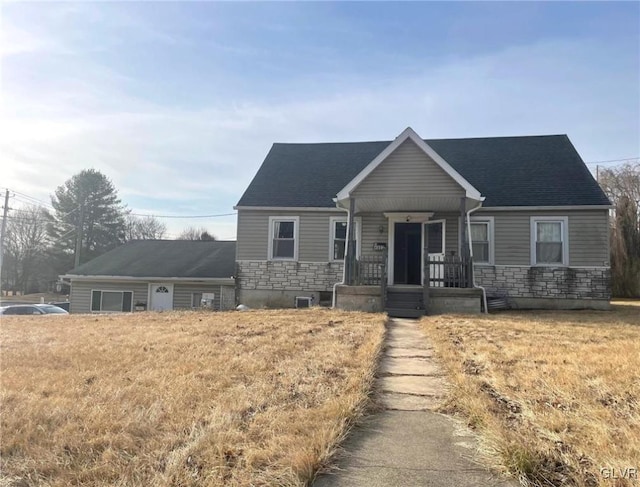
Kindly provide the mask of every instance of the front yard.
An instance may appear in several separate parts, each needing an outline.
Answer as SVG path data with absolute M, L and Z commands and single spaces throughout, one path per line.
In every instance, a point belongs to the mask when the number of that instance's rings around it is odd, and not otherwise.
M 384 316 L 323 310 L 217 313 L 187 312 L 4 318 L 1 324 L 2 393 L 1 486 L 51 485 L 128 486 L 305 485 L 328 458 L 350 424 L 363 412 L 384 333 Z
M 423 328 L 432 340 L 452 382 L 452 391 L 443 411 L 460 415 L 481 434 L 487 459 L 495 467 L 504 469 L 536 486 L 638 486 L 640 471 L 640 302 L 617 302 L 611 312 L 578 311 L 572 312 L 507 312 L 484 316 L 447 316 L 427 317 L 422 320 Z

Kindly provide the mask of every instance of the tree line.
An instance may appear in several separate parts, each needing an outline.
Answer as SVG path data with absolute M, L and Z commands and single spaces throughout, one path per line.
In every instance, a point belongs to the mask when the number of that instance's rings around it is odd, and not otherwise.
M 121 201 L 112 182 L 98 170 L 88 169 L 76 174 L 59 187 L 51 197 L 51 211 L 41 206 L 28 205 L 10 211 L 6 224 L 2 269 L 2 289 L 25 293 L 49 290 L 59 275 L 68 272 L 77 263 L 82 264 L 128 241 L 140 239 L 163 239 L 167 232 L 166 225 L 156 218 L 149 216 L 141 217 L 132 214 Z M 640 297 L 640 163 L 629 163 L 619 167 L 601 170 L 598 181 L 614 206 L 610 222 L 610 239 L 612 290 L 615 297 Z M 176 238 L 184 240 L 212 240 L 216 238 L 205 229 L 189 227 Z
M 29 204 L 9 210 L 5 227 L 1 276 L 3 293 L 10 291 L 21 293 L 45 292 L 54 289 L 58 276 L 128 241 L 166 238 L 167 226 L 154 216 L 136 216 L 122 202 L 112 181 L 99 171 L 92 169 L 86 169 L 73 176 L 55 190 L 51 198 L 51 210 L 42 206 Z M 176 237 L 182 240 L 216 240 L 206 229 L 189 227 Z
M 640 162 L 626 164 L 617 168 L 602 170 L 599 177 L 599 183 L 615 207 L 610 221 L 610 240 L 612 291 L 614 297 L 640 297 Z

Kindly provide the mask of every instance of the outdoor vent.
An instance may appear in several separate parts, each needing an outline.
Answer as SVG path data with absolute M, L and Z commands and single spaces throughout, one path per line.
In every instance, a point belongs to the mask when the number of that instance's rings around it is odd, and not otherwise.
M 307 308 L 311 307 L 313 299 L 313 297 L 306 297 L 296 296 L 295 299 L 295 307 L 298 308 Z

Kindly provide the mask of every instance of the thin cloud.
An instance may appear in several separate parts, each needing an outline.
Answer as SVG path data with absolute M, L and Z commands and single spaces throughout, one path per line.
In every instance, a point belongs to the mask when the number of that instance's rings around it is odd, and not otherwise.
M 146 98 L 145 87 L 152 87 L 153 80 L 133 79 L 90 58 L 73 67 L 75 75 L 58 73 L 50 83 L 40 85 L 28 80 L 6 84 L 3 93 L 6 103 L 2 121 L 3 181 L 43 200 L 68 178 L 88 166 L 101 170 L 112 179 L 125 203 L 134 209 L 146 208 L 145 213 L 166 213 L 168 208 L 196 214 L 227 212 L 238 201 L 273 142 L 309 142 L 392 139 L 409 124 L 426 138 L 568 133 L 585 160 L 603 160 L 639 152 L 640 112 L 638 66 L 613 58 L 603 70 L 600 59 L 606 58 L 611 47 L 603 43 L 562 39 L 518 46 L 462 59 L 452 59 L 410 70 L 391 71 L 370 81 L 353 73 L 328 73 L 316 83 L 307 83 L 304 77 L 282 81 L 281 94 L 269 98 L 258 90 L 245 93 L 240 102 L 218 97 L 207 103 L 176 104 Z M 141 28 L 140 36 L 166 44 L 182 42 L 178 33 L 161 34 L 138 19 L 96 13 L 96 22 L 109 22 L 126 30 Z M 234 218 L 227 221 L 199 221 L 219 237 L 235 235 Z M 41 48 L 33 34 L 31 54 Z M 179 233 L 178 223 L 171 222 L 171 232 Z M 14 61 L 27 54 L 15 51 Z

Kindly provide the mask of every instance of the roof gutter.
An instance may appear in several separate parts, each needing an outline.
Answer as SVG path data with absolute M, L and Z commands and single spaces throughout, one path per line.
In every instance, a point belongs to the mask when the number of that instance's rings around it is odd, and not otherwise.
M 332 309 L 336 309 L 336 305 L 337 297 L 336 292 L 337 286 L 345 284 L 346 278 L 346 266 L 343 261 L 343 268 L 342 279 L 340 282 L 336 282 L 333 286 L 332 293 Z M 349 225 L 353 218 L 347 218 L 347 235 L 350 235 L 349 231 L 350 231 Z M 347 254 L 349 246 L 348 244 L 345 249 L 345 256 L 344 260 L 346 263 Z M 350 211 L 340 208 L 341 210 L 349 212 Z
M 231 284 L 235 282 L 235 278 L 231 276 L 227 278 L 209 278 L 187 277 L 173 277 L 151 276 L 143 276 L 139 277 L 131 276 L 119 276 L 97 275 L 82 275 L 67 274 L 58 276 L 61 281 L 70 280 L 99 281 L 122 281 L 126 282 L 133 281 L 142 281 L 161 282 L 166 281 L 179 282 L 183 282 L 219 284 Z
M 469 249 L 470 257 L 473 258 L 473 251 L 472 242 L 470 222 L 471 214 L 472 213 L 478 210 L 482 207 L 482 201 L 480 201 L 477 206 L 467 211 L 466 217 L 467 229 L 467 233 L 469 245 Z M 472 284 L 474 288 L 481 289 L 482 293 L 484 313 L 488 315 L 488 307 L 487 303 L 486 290 L 484 287 L 477 285 L 475 278 L 475 269 L 472 269 Z M 484 200 L 484 198 L 481 199 Z

